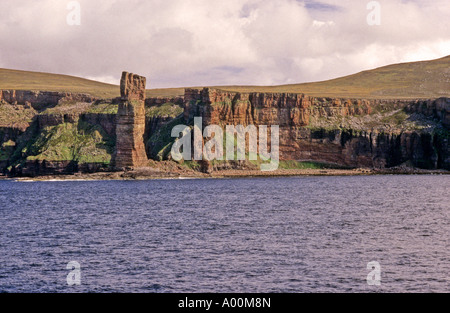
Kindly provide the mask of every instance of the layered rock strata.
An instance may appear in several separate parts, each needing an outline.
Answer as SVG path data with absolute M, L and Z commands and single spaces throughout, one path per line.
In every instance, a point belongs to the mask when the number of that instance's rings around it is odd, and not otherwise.
M 125 72 L 121 84 L 121 98 L 102 101 L 119 110 L 117 115 L 114 110 L 95 111 L 98 100 L 88 95 L 64 93 L 9 90 L 0 90 L 0 108 L 4 117 L 24 115 L 22 120 L 4 118 L 0 126 L 0 172 L 16 175 L 43 175 L 86 171 L 91 172 L 111 170 L 110 163 L 96 157 L 93 161 L 62 161 L 47 155 L 35 159 L 30 149 L 33 145 L 33 138 L 49 139 L 41 135 L 57 129 L 64 124 L 79 127 L 79 134 L 85 136 L 85 128 L 98 127 L 106 142 L 112 143 L 108 155 L 113 157 L 111 165 L 121 168 L 145 166 L 148 162 L 143 140 L 147 143 L 148 155 L 157 155 L 159 159 L 165 159 L 166 154 L 158 152 L 167 149 L 170 153 L 170 131 L 175 124 L 190 124 L 195 116 L 203 117 L 203 127 L 212 124 L 225 125 L 280 125 L 280 160 L 314 161 L 329 163 L 352 167 L 389 168 L 408 162 L 415 167 L 450 169 L 450 98 L 414 100 L 340 99 L 312 97 L 301 94 L 257 93 L 233 93 L 210 88 L 202 89 L 187 89 L 184 98 L 145 98 L 145 78 Z M 376 116 L 380 109 L 384 112 L 406 112 L 407 119 L 416 118 L 434 121 L 438 128 L 429 130 L 384 127 L 379 122 L 375 128 L 366 123 L 357 127 L 352 126 L 353 121 L 366 117 Z M 184 106 L 184 113 L 180 116 L 159 113 L 145 116 L 144 101 L 147 109 L 171 103 Z M 341 125 L 334 122 L 346 118 L 350 123 Z M 210 172 L 210 168 L 201 162 L 201 171 Z M 88 151 L 85 156 L 96 155 Z M 98 149 L 105 149 L 101 143 Z M 149 145 L 152 135 L 154 141 Z
M 371 114 L 376 110 L 404 110 L 409 113 L 416 113 L 440 122 L 448 130 L 450 122 L 450 99 L 446 98 L 430 100 L 378 100 L 315 98 L 300 94 L 260 93 L 236 93 L 206 88 L 201 90 L 197 89 L 187 89 L 185 94 L 184 117 L 187 124 L 195 116 L 202 117 L 204 126 L 215 124 L 224 127 L 228 125 L 278 125 L 280 129 L 280 160 L 289 160 L 326 162 L 351 167 L 383 168 L 396 166 L 409 161 L 415 166 L 430 169 L 441 168 L 450 169 L 450 145 L 447 137 L 420 130 L 383 132 L 368 128 L 363 131 L 351 129 L 345 129 L 330 124 L 327 128 L 313 127 L 312 120 L 322 119 L 326 121 L 336 117 L 349 118 Z
M 120 85 L 121 97 L 121 101 L 119 105 L 117 116 L 116 135 L 116 152 L 114 158 L 114 164 L 117 169 L 128 168 L 146 167 L 148 161 L 145 149 L 144 141 L 145 125 L 145 92 L 146 78 L 131 73 L 123 72 Z
M 4 101 L 7 103 L 12 104 L 25 105 L 30 106 L 37 110 L 40 110 L 46 107 L 53 107 L 57 105 L 62 102 L 81 102 L 92 103 L 97 99 L 87 94 L 66 93 L 58 92 L 35 91 L 25 90 L 0 90 L 0 101 Z

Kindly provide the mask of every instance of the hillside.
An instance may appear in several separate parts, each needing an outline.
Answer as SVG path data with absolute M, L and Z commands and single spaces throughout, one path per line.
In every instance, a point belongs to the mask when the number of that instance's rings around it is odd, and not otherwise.
M 312 96 L 323 97 L 381 98 L 434 98 L 450 96 L 450 56 L 435 60 L 396 64 L 362 72 L 344 77 L 321 82 L 276 86 L 221 86 L 216 88 L 230 91 L 247 92 L 279 92 L 304 93 Z M 118 86 L 66 75 L 32 72 L 4 69 L 0 69 L 0 89 L 33 90 L 58 91 L 66 92 L 87 93 L 97 97 L 106 98 L 111 98 L 119 96 L 119 90 Z M 183 95 L 184 88 L 170 88 L 166 89 L 153 89 L 147 90 L 147 97 L 166 96 L 176 96 Z
M 121 101 L 106 99 L 96 101 L 92 96 L 80 93 L 89 93 L 98 97 L 111 98 L 119 95 L 119 87 L 68 76 L 3 70 L 0 104 L 0 175 L 19 176 L 34 176 L 115 171 L 118 158 L 140 147 L 140 158 L 138 167 L 147 165 L 144 156 L 155 161 L 165 162 L 171 160 L 171 149 L 176 139 L 170 135 L 176 125 L 194 126 L 194 117 L 201 117 L 204 124 L 225 127 L 229 125 L 279 125 L 281 168 L 362 168 L 379 169 L 413 167 L 431 170 L 450 169 L 450 97 L 441 97 L 448 94 L 448 58 L 435 61 L 394 65 L 326 82 L 276 87 L 260 87 L 258 91 L 302 91 L 306 93 L 262 93 L 258 95 L 246 92 L 235 93 L 222 90 L 227 88 L 254 92 L 258 87 L 237 87 L 147 90 L 147 96 L 185 94 L 181 99 L 144 99 L 144 85 L 141 77 L 123 77 L 128 89 L 123 91 Z M 224 161 L 174 163 L 170 166 L 209 173 L 225 170 L 259 168 L 263 159 L 240 163 Z M 134 153 L 127 160 L 118 168 L 135 167 Z M 52 91 L 70 91 L 70 94 L 47 92 Z M 375 96 L 390 98 L 384 99 L 367 99 Z M 416 99 L 400 99 L 415 95 Z M 419 99 L 427 96 L 438 99 Z M 136 98 L 125 101 L 130 95 Z M 365 96 L 359 100 L 354 95 Z M 47 91 L 29 91 L 42 89 Z
M 0 68 L 0 89 L 7 90 L 9 89 L 22 90 L 55 91 L 60 92 L 85 93 L 101 98 L 114 98 L 120 95 L 119 86 L 67 75 L 14 70 Z M 157 89 L 147 90 L 148 97 L 179 95 L 183 94 L 184 89 L 181 88 L 177 89 Z
M 376 69 L 365 71 L 352 75 L 321 82 L 288 85 L 268 87 L 244 86 L 239 86 L 221 87 L 221 89 L 245 92 L 253 91 L 268 92 L 281 92 L 304 93 L 312 96 L 325 97 L 379 98 L 431 98 L 446 97 L 450 96 L 450 56 L 435 60 L 397 64 L 381 67 Z

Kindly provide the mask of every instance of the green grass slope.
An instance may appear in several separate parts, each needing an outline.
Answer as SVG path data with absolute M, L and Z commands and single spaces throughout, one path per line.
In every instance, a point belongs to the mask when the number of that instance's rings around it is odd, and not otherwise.
M 427 98 L 450 97 L 450 55 L 444 58 L 428 61 L 405 63 L 390 65 L 344 77 L 320 82 L 275 86 L 224 86 L 216 87 L 224 90 L 242 92 L 279 92 L 304 93 L 312 96 L 323 97 L 385 98 Z M 119 86 L 108 84 L 71 76 L 45 73 L 0 69 L 0 89 L 11 89 L 57 91 L 86 93 L 103 98 L 111 98 L 119 96 Z M 161 96 L 170 97 L 183 95 L 185 88 L 169 88 L 165 89 L 147 89 L 147 97 Z
M 120 90 L 119 86 L 67 75 L 15 70 L 0 68 L 0 89 L 9 90 L 7 89 L 24 90 L 51 91 L 63 92 L 86 93 L 101 98 L 114 98 L 120 96 Z M 184 88 L 169 88 L 167 89 L 153 89 L 147 90 L 147 97 L 166 97 L 184 95 Z
M 252 91 L 267 92 L 281 92 L 304 93 L 311 96 L 324 97 L 344 97 L 369 98 L 434 98 L 450 96 L 450 56 L 435 60 L 396 64 L 382 67 L 375 69 L 361 72 L 353 75 L 321 82 L 276 86 L 267 87 L 249 86 L 236 86 L 220 87 L 223 89 L 244 92 Z
M 0 69 L 0 89 L 32 90 L 47 91 L 69 92 L 80 93 L 87 93 L 95 96 L 108 98 L 117 97 L 119 94 L 119 87 L 114 85 L 108 84 L 86 79 L 65 75 L 45 73 L 24 71 L 4 69 Z

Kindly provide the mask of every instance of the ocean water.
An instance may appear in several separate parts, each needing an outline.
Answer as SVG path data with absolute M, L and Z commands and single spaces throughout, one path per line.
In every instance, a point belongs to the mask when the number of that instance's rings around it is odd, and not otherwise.
M 30 182 L 0 181 L 0 292 L 253 292 L 450 292 L 450 176 L 368 176 L 364 177 L 319 177 L 174 180 L 74 182 Z M 80 264 L 80 285 L 68 286 L 67 277 L 71 271 L 65 267 L 73 260 Z M 368 284 L 367 277 L 373 268 L 367 268 L 368 262 L 379 262 L 379 286 Z

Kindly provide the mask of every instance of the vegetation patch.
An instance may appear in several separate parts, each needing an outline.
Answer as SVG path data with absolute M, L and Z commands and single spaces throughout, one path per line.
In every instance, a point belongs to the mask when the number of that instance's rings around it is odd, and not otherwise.
M 348 169 L 348 167 L 341 165 L 326 163 L 310 161 L 280 161 L 279 168 L 282 169 Z
M 201 166 L 199 162 L 197 161 L 184 161 L 181 165 L 188 169 L 196 171 L 199 171 L 201 168 Z
M 169 102 L 164 104 L 157 106 L 146 107 L 146 116 L 149 117 L 164 117 L 175 118 L 179 116 L 179 115 L 183 113 L 183 107 L 179 105 L 172 103 Z
M 90 106 L 86 113 L 99 114 L 112 114 L 114 115 L 118 113 L 118 106 L 117 104 L 107 103 L 97 103 L 99 104 L 94 104 Z
M 87 111 L 91 105 L 90 103 L 83 103 L 71 101 L 72 102 L 64 102 L 56 106 L 51 108 L 47 108 L 47 109 L 40 113 L 41 115 L 50 114 L 58 114 L 62 115 L 67 114 L 81 114 Z
M 13 153 L 16 146 L 16 143 L 11 140 L 8 141 L 3 143 L 0 148 L 0 161 L 8 161 Z
M 388 108 L 384 111 L 362 116 L 337 116 L 316 118 L 312 117 L 307 128 L 313 131 L 317 131 L 322 130 L 326 131 L 341 130 L 351 130 L 359 132 L 369 132 L 374 131 L 382 133 L 399 133 L 407 131 L 430 131 L 442 124 L 432 119 L 421 114 L 414 113 L 412 114 L 408 113 L 402 109 L 392 110 Z
M 404 110 L 400 110 L 392 114 L 390 114 L 382 118 L 381 121 L 382 123 L 386 123 L 395 125 L 399 126 L 406 122 L 409 116 Z
M 21 154 L 27 156 L 26 160 L 72 161 L 80 163 L 100 163 L 109 164 L 111 160 L 111 156 L 114 150 L 114 141 L 106 135 L 101 126 L 80 122 L 76 124 L 67 123 L 45 128 L 35 136 L 34 141 L 21 150 Z
M 171 148 L 175 140 L 175 138 L 171 136 L 172 129 L 178 125 L 184 124 L 184 120 L 181 115 L 163 126 L 159 129 L 148 139 L 147 144 L 147 149 L 149 152 L 151 158 L 158 161 L 166 160 L 171 150 Z
M 34 109 L 30 108 L 23 107 L 25 106 L 5 104 L 5 103 L 0 105 L 0 126 L 7 127 L 22 125 L 27 125 L 32 122 L 33 118 L 35 117 L 37 113 Z

